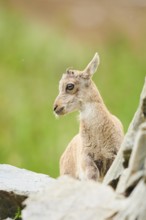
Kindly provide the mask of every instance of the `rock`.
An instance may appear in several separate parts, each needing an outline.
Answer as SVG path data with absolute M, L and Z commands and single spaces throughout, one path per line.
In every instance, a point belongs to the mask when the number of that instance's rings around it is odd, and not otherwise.
M 145 220 L 146 218 L 146 205 L 145 201 L 146 195 L 146 184 L 144 180 L 142 179 L 137 185 L 131 194 L 128 198 L 124 200 L 123 206 L 119 212 L 113 219 L 114 220 Z
M 27 220 L 31 219 L 32 220 L 62 220 L 60 219 L 69 220 L 82 220 L 80 219 L 89 220 L 102 220 L 116 212 L 120 209 L 122 201 L 121 200 L 117 200 L 116 195 L 114 191 L 110 186 L 106 186 L 102 184 L 96 182 L 90 181 L 83 181 L 75 180 L 69 177 L 65 176 L 59 178 L 54 184 L 49 186 L 43 191 L 39 193 L 31 195 L 28 199 L 26 199 L 24 203 L 26 206 L 22 212 L 22 219 Z
M 33 172 L 24 169 L 20 169 L 9 165 L 0 165 L 0 220 L 9 217 L 13 218 L 16 214 L 16 213 L 21 212 L 21 210 L 24 206 L 23 207 L 22 203 L 29 195 L 33 194 L 42 190 L 50 184 L 54 183 L 56 181 L 55 180 L 46 175 Z
M 3 190 L 9 192 L 11 191 L 19 195 L 27 196 L 31 193 L 34 193 L 40 191 L 49 184 L 54 183 L 55 180 L 44 174 L 41 174 L 30 171 L 23 169 L 17 168 L 13 166 L 9 165 L 0 165 L 0 190 Z
M 127 192 L 130 190 L 131 191 L 139 181 L 145 174 L 145 167 L 146 149 L 146 121 L 139 126 L 139 129 L 136 135 L 134 144 L 130 159 L 129 160 L 129 165 L 127 169 L 125 169 L 120 178 L 120 180 L 117 186 L 116 192 L 118 193 L 122 193 Z
M 130 124 L 127 132 L 124 138 L 123 142 L 119 151 L 115 159 L 107 173 L 104 179 L 104 184 L 108 184 L 112 185 L 113 183 L 113 181 L 117 180 L 116 183 L 116 185 L 112 187 L 116 188 L 118 181 L 125 168 L 127 168 L 129 164 L 129 160 L 135 143 L 135 139 L 138 131 L 139 131 L 139 126 L 143 123 L 145 122 L 146 118 L 146 77 L 145 80 L 143 88 L 140 96 L 140 100 L 139 105 L 131 123 Z

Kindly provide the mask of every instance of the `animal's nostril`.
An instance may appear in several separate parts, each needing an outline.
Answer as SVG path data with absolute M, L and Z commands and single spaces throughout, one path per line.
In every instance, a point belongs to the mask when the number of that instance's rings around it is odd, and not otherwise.
M 55 105 L 54 107 L 54 111 L 57 109 L 58 105 Z

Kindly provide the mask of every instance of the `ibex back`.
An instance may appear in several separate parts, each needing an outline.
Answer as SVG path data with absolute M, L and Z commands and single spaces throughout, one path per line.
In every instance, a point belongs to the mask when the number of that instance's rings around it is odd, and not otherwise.
M 69 175 L 75 178 L 82 179 L 91 179 L 101 181 L 105 175 L 107 171 L 111 165 L 117 153 L 123 139 L 123 128 L 121 122 L 114 116 L 107 109 L 97 88 L 92 80 L 92 77 L 96 70 L 99 64 L 99 57 L 97 52 L 91 61 L 83 71 L 73 70 L 67 70 L 63 75 L 61 80 L 59 84 L 59 94 L 56 99 L 54 105 L 54 112 L 60 116 L 78 110 L 80 113 L 80 128 L 79 132 L 72 140 L 68 145 L 60 160 L 60 175 Z

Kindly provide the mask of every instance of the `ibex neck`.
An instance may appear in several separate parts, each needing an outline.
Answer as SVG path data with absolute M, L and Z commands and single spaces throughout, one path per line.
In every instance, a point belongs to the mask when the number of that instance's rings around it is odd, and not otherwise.
M 97 103 L 91 102 L 93 103 L 87 103 L 83 106 L 82 107 L 81 111 L 80 112 L 80 122 L 83 122 L 89 124 L 94 124 L 94 122 L 99 123 L 103 118 L 104 117 L 109 114 L 109 113 L 105 105 L 103 104 L 105 103 Z
M 99 137 L 102 136 L 102 128 L 105 127 L 105 122 L 107 122 L 109 120 L 110 114 L 104 104 L 98 103 L 89 103 L 85 105 L 83 109 L 80 113 L 80 132 L 82 139 L 83 143 L 83 147 L 89 147 L 89 146 L 94 148 L 97 143 L 101 139 L 103 139 Z M 98 130 L 98 134 L 97 132 Z

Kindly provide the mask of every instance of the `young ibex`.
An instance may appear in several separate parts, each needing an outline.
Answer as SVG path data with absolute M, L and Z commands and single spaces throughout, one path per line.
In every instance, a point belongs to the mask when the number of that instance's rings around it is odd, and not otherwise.
M 96 53 L 92 60 L 83 71 L 73 70 L 69 70 L 63 75 L 59 85 L 59 94 L 55 101 L 54 106 L 54 112 L 59 116 L 78 110 L 80 113 L 80 128 L 79 132 L 72 140 L 69 144 L 62 156 L 60 160 L 60 174 L 63 175 L 67 174 L 75 178 L 84 179 L 91 179 L 101 181 L 105 175 L 107 171 L 111 165 L 115 157 L 123 139 L 123 128 L 121 122 L 114 116 L 109 112 L 105 105 L 99 92 L 91 78 L 96 70 L 99 64 L 99 57 L 97 53 Z

